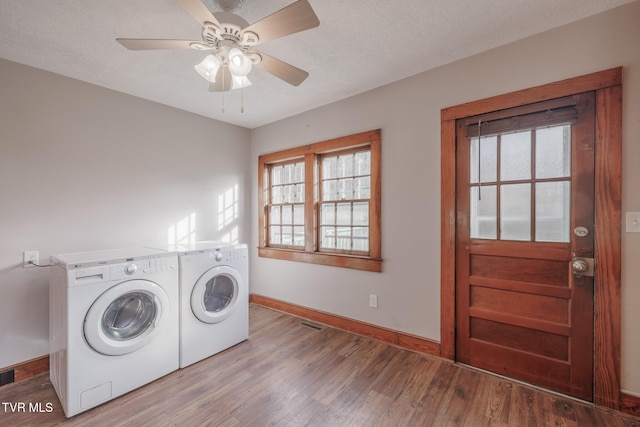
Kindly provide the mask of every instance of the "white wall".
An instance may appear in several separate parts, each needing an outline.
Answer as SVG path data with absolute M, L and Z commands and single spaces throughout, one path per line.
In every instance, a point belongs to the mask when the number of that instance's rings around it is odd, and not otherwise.
M 445 107 L 624 65 L 623 142 L 624 146 L 623 211 L 640 211 L 640 194 L 634 186 L 640 181 L 640 140 L 640 39 L 640 1 L 616 9 L 407 79 L 252 131 L 251 150 L 253 166 L 251 276 L 252 292 L 320 310 L 433 339 L 440 340 L 440 212 L 440 110 Z M 382 128 L 382 237 L 383 273 L 373 273 L 262 258 L 257 258 L 257 197 L 255 165 L 260 154 L 377 128 Z M 623 291 L 622 384 L 625 391 L 640 395 L 640 365 L 634 362 L 640 359 L 640 336 L 635 325 L 640 324 L 640 288 L 634 268 L 640 251 L 640 234 L 623 234 Z M 368 297 L 371 293 L 379 295 L 379 309 L 368 309 Z
M 237 227 L 239 241 L 246 241 L 249 221 L 249 130 L 213 120 L 4 60 L 0 60 L 0 267 L 0 368 L 48 353 L 48 268 L 22 268 L 22 251 L 39 249 L 41 262 L 46 264 L 51 254 L 150 245 L 166 245 L 172 236 L 183 237 L 183 229 L 194 233 L 197 240 L 220 239 Z M 219 196 L 236 186 L 238 190 L 238 215 L 223 229 L 218 224 Z

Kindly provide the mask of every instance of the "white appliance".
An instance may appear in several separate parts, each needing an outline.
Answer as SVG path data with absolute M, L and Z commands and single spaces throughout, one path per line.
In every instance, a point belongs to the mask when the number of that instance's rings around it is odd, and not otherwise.
M 54 266 L 50 267 L 50 379 L 57 393 L 66 416 L 70 417 L 128 392 L 178 369 L 179 365 L 179 328 L 178 259 L 175 253 L 147 248 L 134 248 L 106 251 L 56 255 L 50 258 Z
M 218 242 L 198 242 L 187 246 L 175 247 L 179 257 L 180 273 L 180 369 L 227 349 L 247 339 L 249 335 L 248 280 L 248 250 L 245 244 L 238 245 Z

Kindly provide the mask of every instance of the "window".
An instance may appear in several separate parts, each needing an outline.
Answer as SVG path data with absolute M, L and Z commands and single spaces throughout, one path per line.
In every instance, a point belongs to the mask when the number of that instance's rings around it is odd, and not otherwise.
M 259 157 L 259 256 L 381 272 L 380 215 L 380 130 L 375 130 L 264 155 Z

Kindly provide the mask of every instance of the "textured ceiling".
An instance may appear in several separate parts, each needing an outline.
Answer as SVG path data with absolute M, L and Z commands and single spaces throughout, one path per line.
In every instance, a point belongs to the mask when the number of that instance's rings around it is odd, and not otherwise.
M 244 127 L 253 128 L 363 92 L 474 54 L 628 3 L 633 0 L 309 0 L 320 21 L 319 27 L 266 43 L 258 48 L 266 53 L 309 72 L 311 76 L 296 88 L 256 68 L 249 75 L 253 85 L 244 89 L 244 114 L 240 110 L 241 92 L 237 90 L 224 94 L 225 111 L 222 111 L 222 94 L 208 92 L 208 84 L 192 68 L 204 58 L 205 53 L 191 50 L 129 51 L 116 42 L 115 38 L 168 38 L 201 40 L 201 28 L 175 0 L 0 0 L 0 57 Z M 244 0 L 244 7 L 236 13 L 252 23 L 290 4 L 294 0 Z M 213 0 L 202 0 L 212 12 L 219 11 Z

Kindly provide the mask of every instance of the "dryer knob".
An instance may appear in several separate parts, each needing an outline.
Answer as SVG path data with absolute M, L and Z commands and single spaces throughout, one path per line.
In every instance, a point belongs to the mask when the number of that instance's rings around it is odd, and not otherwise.
M 222 261 L 223 258 L 223 254 L 221 252 L 217 252 L 215 255 L 215 260 L 219 262 Z
M 125 273 L 130 275 L 134 273 L 137 269 L 137 266 L 134 264 L 127 264 L 124 269 Z

